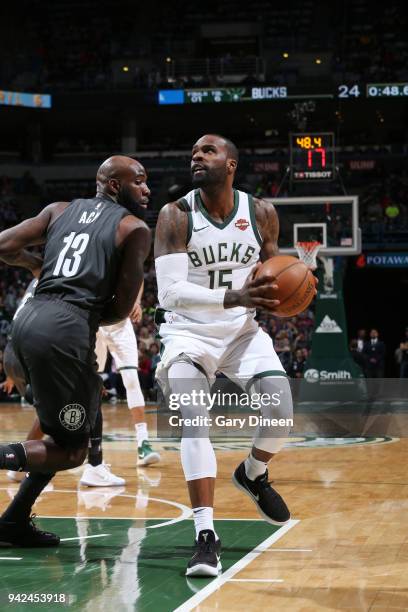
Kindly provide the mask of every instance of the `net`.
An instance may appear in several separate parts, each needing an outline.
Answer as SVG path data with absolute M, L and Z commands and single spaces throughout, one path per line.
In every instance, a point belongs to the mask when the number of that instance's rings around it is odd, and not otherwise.
M 295 247 L 297 251 L 299 259 L 303 261 L 311 270 L 315 270 L 317 267 L 317 256 L 320 249 L 323 245 L 317 241 L 303 241 L 295 243 Z

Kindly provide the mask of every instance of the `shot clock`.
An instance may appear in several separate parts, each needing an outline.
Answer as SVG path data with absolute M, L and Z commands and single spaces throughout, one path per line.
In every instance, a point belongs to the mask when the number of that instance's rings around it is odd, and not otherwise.
M 323 132 L 319 133 L 290 133 L 290 164 L 291 180 L 296 181 L 330 181 L 334 179 L 335 175 L 334 133 L 330 132 Z

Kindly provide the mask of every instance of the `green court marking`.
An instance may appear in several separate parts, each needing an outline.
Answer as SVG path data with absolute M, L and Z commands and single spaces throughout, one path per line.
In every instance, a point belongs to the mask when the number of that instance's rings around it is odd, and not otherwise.
M 63 538 L 84 538 L 64 542 L 57 549 L 3 549 L 4 556 L 22 557 L 21 561 L 0 560 L 0 609 L 19 610 L 82 610 L 86 609 L 149 612 L 171 612 L 193 597 L 196 593 L 211 583 L 211 579 L 189 578 L 184 577 L 186 564 L 191 555 L 194 535 L 193 521 L 187 520 L 157 529 L 146 529 L 147 525 L 157 524 L 157 520 L 103 519 L 42 518 L 36 520 L 41 528 L 58 533 Z M 223 543 L 222 561 L 224 573 L 279 529 L 259 520 L 217 520 L 216 529 Z M 59 604 L 7 604 L 9 593 L 64 593 L 70 596 L 70 607 Z M 110 534 L 103 537 L 87 538 L 84 537 Z

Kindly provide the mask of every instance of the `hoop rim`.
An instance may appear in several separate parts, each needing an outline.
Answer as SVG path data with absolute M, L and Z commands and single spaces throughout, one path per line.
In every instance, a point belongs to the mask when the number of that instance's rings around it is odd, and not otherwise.
M 323 243 L 318 241 L 300 241 L 296 242 L 295 247 L 303 248 L 306 252 L 310 252 L 314 249 L 323 247 Z
M 298 241 L 295 245 L 296 250 L 298 254 L 299 259 L 305 263 L 311 270 L 315 270 L 317 267 L 317 256 L 319 251 L 322 246 L 323 248 L 323 243 L 318 241 Z

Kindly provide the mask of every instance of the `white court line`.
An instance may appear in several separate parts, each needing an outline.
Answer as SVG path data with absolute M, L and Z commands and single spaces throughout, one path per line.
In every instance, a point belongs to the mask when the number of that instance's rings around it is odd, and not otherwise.
M 0 560 L 14 561 L 18 561 L 24 559 L 21 557 L 18 558 L 14 557 L 0 557 Z
M 61 537 L 60 542 L 64 542 L 69 541 L 87 539 L 93 538 L 97 538 L 109 536 L 112 534 L 98 534 L 96 535 L 85 536 L 81 536 L 66 538 L 62 538 Z
M 257 583 L 282 583 L 285 581 L 282 579 L 236 579 L 232 578 L 228 580 L 230 581 L 228 582 L 238 582 Z
M 216 578 L 210 583 L 172 612 L 188 612 L 190 611 L 232 578 L 236 574 L 243 569 L 270 546 L 277 541 L 291 529 L 301 521 L 291 519 L 288 523 L 279 529 L 273 534 L 267 538 L 220 576 Z
M 73 516 L 52 515 L 44 515 L 36 515 L 36 518 L 44 518 L 63 519 L 86 520 L 124 520 L 140 521 L 155 520 L 159 520 L 168 521 L 175 520 L 174 518 L 172 519 L 169 517 L 150 517 L 122 516 L 87 516 L 77 515 Z
M 178 517 L 166 520 L 167 521 L 156 525 L 145 526 L 147 529 L 151 529 L 163 527 L 174 524 L 187 519 L 192 515 L 192 509 L 180 503 L 160 498 L 150 497 L 149 495 L 149 501 L 154 501 L 175 507 L 182 512 Z M 77 489 L 73 490 L 63 489 L 65 490 L 54 489 L 47 493 L 78 493 Z M 134 499 L 138 499 L 138 495 L 133 495 L 124 493 L 117 496 L 118 497 L 122 497 Z M 92 518 L 114 518 L 127 520 L 130 517 L 89 517 Z M 44 516 L 44 518 L 86 518 L 84 517 L 50 517 Z M 10 487 L 0 487 L 0 490 L 6 490 Z M 148 517 L 142 517 L 146 520 L 152 520 Z M 136 516 L 134 520 L 138 520 Z

